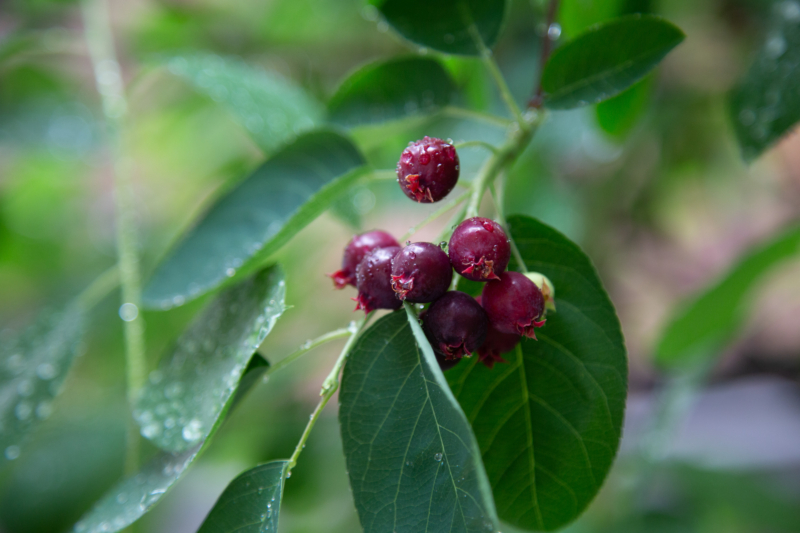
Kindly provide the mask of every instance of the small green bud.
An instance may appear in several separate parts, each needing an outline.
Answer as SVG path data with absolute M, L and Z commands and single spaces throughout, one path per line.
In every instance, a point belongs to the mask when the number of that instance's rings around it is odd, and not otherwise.
M 554 312 L 556 311 L 555 298 L 555 289 L 551 281 L 547 277 L 540 273 L 536 272 L 529 272 L 524 275 L 529 278 L 541 290 L 545 300 L 545 308 Z

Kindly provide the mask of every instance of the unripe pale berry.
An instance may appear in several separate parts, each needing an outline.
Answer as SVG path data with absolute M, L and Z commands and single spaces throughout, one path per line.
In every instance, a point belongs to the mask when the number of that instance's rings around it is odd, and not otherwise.
M 404 300 L 414 303 L 427 303 L 432 302 L 443 295 L 448 289 L 452 279 L 452 269 L 448 255 L 437 246 L 430 243 L 421 242 L 408 244 L 395 256 L 392 262 L 392 287 L 400 300 Z
M 383 231 L 376 230 L 354 236 L 345 248 L 342 261 L 342 268 L 328 276 L 332 278 L 336 289 L 341 289 L 348 285 L 356 286 L 356 269 L 366 254 L 378 248 L 390 247 L 399 245 L 395 238 Z
M 510 246 L 506 235 L 501 226 L 492 220 L 480 217 L 473 217 L 462 222 L 454 231 L 449 243 L 449 254 L 452 265 L 456 272 L 468 279 L 475 281 L 482 281 L 497 280 L 500 273 L 505 270 L 510 259 Z
M 433 348 L 448 360 L 459 359 L 465 356 L 469 356 L 482 345 L 485 339 L 488 325 L 487 316 L 480 304 L 472 297 L 460 291 L 451 291 L 446 293 L 429 307 L 423 318 L 423 328 Z
M 458 180 L 460 167 L 458 158 L 455 148 L 450 144 L 440 139 L 425 136 L 423 139 L 410 144 L 402 153 L 396 169 L 399 184 L 403 192 L 412 200 L 422 203 L 432 203 L 443 199 L 455 186 Z
M 545 322 L 542 318 L 545 306 L 544 298 L 540 289 L 529 279 L 523 274 L 517 272 L 509 271 L 500 274 L 498 280 L 488 282 L 482 292 L 481 303 L 486 312 L 493 327 L 504 333 L 523 335 L 535 339 L 534 328 L 542 327 Z
M 394 310 L 401 307 L 402 303 L 396 296 L 391 286 L 391 261 L 400 250 L 397 246 L 375 249 L 366 255 L 356 269 L 358 296 L 352 299 L 357 302 L 356 310 L 362 309 L 367 314 L 376 309 L 387 309 Z

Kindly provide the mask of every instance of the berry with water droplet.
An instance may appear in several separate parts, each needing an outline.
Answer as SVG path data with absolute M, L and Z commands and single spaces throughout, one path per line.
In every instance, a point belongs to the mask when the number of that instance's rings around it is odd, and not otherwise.
M 510 271 L 499 274 L 499 279 L 486 284 L 482 292 L 482 304 L 494 328 L 503 333 L 517 334 L 536 339 L 534 328 L 542 327 L 545 322 L 542 318 L 545 307 L 545 302 L 541 290 L 529 279 L 523 274 L 516 272 Z
M 354 236 L 345 248 L 342 263 L 342 268 L 336 272 L 327 275 L 332 278 L 336 289 L 341 289 L 348 285 L 356 286 L 356 271 L 357 267 L 367 253 L 379 248 L 395 246 L 399 246 L 399 243 L 389 234 L 383 231 L 375 230 Z
M 452 280 L 452 270 L 449 258 L 440 248 L 430 243 L 421 242 L 410 244 L 401 250 L 392 261 L 392 287 L 398 298 L 414 303 L 427 303 L 432 302 L 443 295 L 447 290 Z
M 402 153 L 396 169 L 399 184 L 404 193 L 412 200 L 422 203 L 432 203 L 443 199 L 455 186 L 458 180 L 460 166 L 459 161 L 455 148 L 450 144 L 440 139 L 425 136 L 423 139 L 410 144 Z
M 367 314 L 376 309 L 386 309 L 395 310 L 402 306 L 402 302 L 397 298 L 391 284 L 391 261 L 400 250 L 399 246 L 392 246 L 374 250 L 366 254 L 356 269 L 356 275 L 358 294 L 353 300 L 357 302 L 356 310 L 362 309 Z
M 446 293 L 429 307 L 423 318 L 423 328 L 433 348 L 448 361 L 472 355 L 484 342 L 488 325 L 488 318 L 483 308 L 474 298 L 460 291 L 451 291 Z
M 510 247 L 508 239 L 501 226 L 490 219 L 479 217 L 473 217 L 462 222 L 454 231 L 448 246 L 450 260 L 455 271 L 466 278 L 475 281 L 497 280 L 499 274 L 505 270 L 510 259 Z

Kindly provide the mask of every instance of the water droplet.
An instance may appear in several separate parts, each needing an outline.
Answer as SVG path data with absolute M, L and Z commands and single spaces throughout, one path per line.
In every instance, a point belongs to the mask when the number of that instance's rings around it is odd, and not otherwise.
M 120 504 L 125 504 L 128 500 L 128 495 L 125 493 L 119 493 L 116 497 L 116 501 Z
M 43 380 L 49 380 L 54 378 L 57 374 L 58 370 L 53 364 L 49 363 L 40 363 L 36 369 L 36 373 L 39 378 Z
M 767 55 L 773 58 L 777 58 L 781 56 L 785 52 L 787 48 L 787 44 L 785 38 L 780 33 L 776 33 L 771 35 L 767 41 L 765 48 L 765 51 Z
M 31 396 L 34 391 L 34 387 L 30 380 L 26 379 L 18 383 L 17 387 L 17 391 L 18 395 L 25 397 Z
M 129 302 L 121 305 L 118 312 L 120 317 L 123 321 L 130 322 L 137 318 L 139 313 L 138 308 L 135 304 Z
M 800 21 L 800 3 L 793 1 L 784 1 L 781 7 L 781 13 L 786 20 L 790 22 L 796 22 Z
M 442 453 L 436 453 L 434 456 L 435 461 L 439 462 L 440 461 L 441 461 L 443 456 Z
M 233 268 L 228 268 L 226 271 L 226 276 L 231 277 L 233 277 L 235 274 L 235 269 Z
M 17 352 L 16 354 L 12 355 L 6 360 L 6 364 L 7 368 L 15 374 L 19 374 L 23 370 L 24 360 L 23 356 Z
M 175 399 L 181 396 L 184 390 L 183 384 L 180 382 L 173 382 L 166 387 L 164 394 L 167 399 Z
M 145 438 L 150 439 L 157 437 L 161 434 L 161 425 L 154 423 L 146 425 L 141 428 L 141 433 Z
M 547 31 L 548 38 L 552 41 L 558 40 L 561 35 L 562 31 L 560 24 L 553 22 L 549 27 Z
M 175 425 L 175 419 L 171 417 L 169 417 L 164 420 L 164 425 L 165 429 L 170 429 L 174 427 Z
M 176 306 L 180 306 L 184 304 L 185 300 L 183 296 L 177 295 L 179 296 L 175 296 L 172 300 L 173 305 Z
M 10 445 L 5 449 L 4 454 L 7 460 L 11 460 L 12 461 L 17 459 L 20 455 L 20 450 L 19 446 L 15 445 Z
M 14 412 L 17 419 L 22 420 L 26 420 L 31 416 L 32 408 L 30 404 L 26 402 L 20 402 L 16 407 Z
M 157 384 L 161 382 L 163 378 L 163 374 L 160 370 L 155 370 L 150 373 L 149 377 L 149 381 L 153 384 Z
M 197 419 L 193 419 L 183 428 L 182 433 L 183 438 L 188 442 L 192 442 L 196 441 L 200 439 L 202 435 L 202 423 Z
M 52 412 L 52 407 L 50 402 L 46 401 L 42 401 L 37 405 L 36 410 L 36 416 L 41 420 L 48 418 Z

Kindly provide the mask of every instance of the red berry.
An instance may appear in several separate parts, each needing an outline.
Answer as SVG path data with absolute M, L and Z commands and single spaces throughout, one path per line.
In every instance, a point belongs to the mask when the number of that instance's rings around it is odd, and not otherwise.
M 495 363 L 503 363 L 507 362 L 502 358 L 502 355 L 512 350 L 521 341 L 521 335 L 514 333 L 504 333 L 497 330 L 490 321 L 487 330 L 486 341 L 478 348 L 479 360 L 491 370 Z M 481 298 L 479 295 L 476 299 L 481 304 Z
M 459 175 L 459 161 L 455 148 L 450 144 L 440 139 L 425 136 L 423 139 L 409 144 L 402 154 L 396 168 L 399 184 L 404 193 L 412 200 L 422 203 L 432 203 L 443 199 L 456 185 Z
M 400 250 L 399 246 L 380 248 L 368 253 L 359 264 L 356 271 L 358 294 L 353 300 L 357 302 L 356 310 L 363 309 L 367 314 L 376 309 L 388 309 L 395 310 L 402 306 L 402 302 L 398 300 L 391 286 L 391 261 Z
M 451 291 L 446 293 L 429 307 L 423 318 L 423 327 L 434 350 L 440 353 L 447 360 L 459 359 L 465 356 L 470 356 L 485 340 L 488 323 L 487 316 L 480 304 L 472 297 L 462 292 L 456 291 Z
M 499 274 L 505 270 L 510 258 L 510 247 L 507 236 L 500 225 L 493 221 L 482 217 L 475 217 L 463 221 L 455 230 L 449 242 L 449 254 L 452 265 L 456 272 L 468 279 L 475 281 L 497 280 Z
M 357 267 L 367 253 L 375 249 L 400 245 L 390 234 L 379 230 L 375 230 L 354 236 L 346 246 L 343 257 L 341 270 L 328 275 L 332 278 L 336 289 L 341 289 L 348 285 L 356 286 L 356 271 Z
M 487 283 L 482 292 L 482 304 L 492 325 L 500 332 L 512 334 L 518 334 L 535 339 L 534 328 L 543 327 L 545 320 L 537 320 L 542 317 L 545 306 L 544 298 L 540 289 L 529 279 L 521 273 L 511 271 L 501 273 L 498 280 Z
M 396 255 L 392 262 L 392 288 L 400 300 L 406 300 L 413 303 L 427 303 L 432 302 L 444 294 L 447 290 L 452 280 L 452 269 L 448 255 L 437 246 L 430 243 L 421 242 L 409 244 Z

